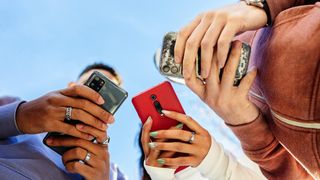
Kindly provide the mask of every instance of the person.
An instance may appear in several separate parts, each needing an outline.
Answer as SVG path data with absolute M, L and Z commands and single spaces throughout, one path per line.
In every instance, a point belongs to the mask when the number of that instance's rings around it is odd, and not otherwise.
M 218 143 L 209 133 L 209 132 L 190 117 L 186 115 L 171 111 L 164 110 L 163 114 L 172 119 L 177 120 L 180 124 L 168 130 L 162 130 L 150 132 L 152 125 L 152 120 L 150 117 L 144 125 L 142 130 L 141 141 L 145 157 L 145 161 L 144 163 L 146 170 L 152 179 L 232 179 L 265 179 L 261 175 L 238 162 L 233 156 L 233 155 L 224 150 L 223 146 Z M 235 60 L 240 58 L 240 46 L 235 46 L 232 51 L 226 66 L 234 72 L 236 68 L 235 64 L 239 62 Z M 249 88 L 253 82 L 255 71 L 251 71 L 239 85 L 247 89 Z M 187 166 L 189 167 L 177 173 L 174 171 L 180 166 Z M 177 157 L 173 156 L 173 153 L 177 153 L 184 154 Z M 190 129 L 190 131 L 182 130 L 183 125 Z M 228 77 L 232 74 L 225 73 L 222 77 Z M 155 140 L 151 141 L 150 137 L 154 138 Z
M 316 64 L 319 63 L 319 15 L 319 4 L 314 0 L 307 1 L 277 0 L 256 1 L 255 5 L 253 1 L 247 0 L 213 11 L 202 13 L 178 33 L 175 50 L 175 59 L 177 63 L 183 63 L 184 75 L 187 86 L 196 94 L 225 121 L 241 141 L 242 148 L 249 157 L 259 165 L 264 175 L 269 179 L 308 179 L 319 178 L 320 169 L 318 152 L 319 148 L 318 137 L 319 106 L 320 96 L 309 92 L 317 92 L 319 75 Z M 224 66 L 224 74 L 232 71 L 225 64 L 231 42 L 238 33 L 247 32 L 242 38 L 249 40 L 249 33 L 256 35 L 248 42 L 254 46 L 250 64 L 251 68 L 257 66 L 250 78 L 243 79 L 242 83 L 246 84 L 254 78 L 254 74 L 259 70 L 259 74 L 249 94 L 249 86 L 232 87 L 231 82 L 235 74 L 219 79 L 219 70 Z M 201 75 L 206 79 L 206 84 L 197 79 L 194 73 L 194 60 L 198 51 L 201 47 L 202 67 Z M 314 19 L 308 23 L 298 23 L 297 20 L 305 18 Z M 298 11 L 296 6 L 314 4 Z M 275 28 L 272 23 L 277 22 L 277 17 L 279 22 Z M 295 7 L 290 11 L 282 12 L 291 7 Z M 286 29 L 280 24 L 289 24 Z M 309 36 L 318 38 L 310 41 Z M 297 10 L 296 16 L 290 12 Z M 308 17 L 308 12 L 313 13 L 313 16 Z M 299 64 L 303 58 L 305 64 Z M 290 26 L 292 33 L 287 31 Z M 264 28 L 257 32 L 259 28 Z M 277 30 L 282 28 L 282 32 Z
M 103 143 L 107 138 L 106 130 L 109 123 L 113 123 L 114 119 L 112 115 L 102 109 L 99 105 L 104 103 L 103 98 L 97 93 L 88 87 L 81 84 L 87 79 L 94 70 L 100 71 L 116 83 L 120 85 L 121 81 L 120 77 L 112 67 L 102 64 L 93 64 L 84 69 L 76 83 L 70 83 L 68 88 L 48 93 L 48 94 L 29 102 L 22 101 L 16 98 L 8 97 L 0 98 L 0 173 L 1 179 L 82 179 L 83 176 L 86 179 L 127 179 L 127 177 L 121 172 L 116 164 L 110 163 L 108 149 Z M 76 147 L 64 153 L 62 157 L 47 147 L 41 142 L 44 137 L 44 132 L 58 132 L 70 135 L 73 138 L 48 139 L 47 144 L 54 146 L 73 146 Z M 84 123 L 73 126 L 62 122 L 66 115 L 66 107 L 72 107 L 71 117 Z M 94 136 L 97 138 L 98 143 L 90 143 Z M 85 163 L 78 162 L 83 159 Z

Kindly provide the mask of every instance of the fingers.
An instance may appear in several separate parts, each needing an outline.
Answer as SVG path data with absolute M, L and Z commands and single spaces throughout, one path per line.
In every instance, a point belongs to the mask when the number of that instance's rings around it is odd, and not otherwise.
M 191 147 L 193 146 L 190 144 L 189 144 L 178 142 L 153 142 L 149 143 L 149 145 L 153 150 L 164 151 L 178 152 L 182 153 L 195 154 L 195 149 Z
M 186 157 L 169 158 L 162 158 L 157 160 L 158 163 L 162 165 L 171 166 L 193 166 L 195 159 L 194 157 L 188 156 Z
M 98 156 L 101 155 L 105 154 L 105 147 L 102 146 L 98 144 L 95 144 L 90 141 L 77 138 L 69 137 L 64 137 L 62 138 L 51 138 L 47 139 L 46 143 L 50 146 L 58 146 L 75 147 L 79 147 L 87 150 Z
M 66 96 L 75 97 L 81 97 L 89 100 L 96 103 L 97 104 L 102 105 L 104 102 L 104 100 L 99 93 L 98 93 L 92 89 L 84 85 L 77 84 L 77 85 L 71 87 L 60 91 L 60 93 Z
M 174 53 L 175 62 L 180 64 L 182 61 L 183 56 L 185 51 L 184 52 L 186 42 L 189 37 L 194 30 L 199 24 L 201 20 L 201 16 L 202 15 L 198 16 L 187 26 L 181 29 L 179 33 L 177 35 L 176 42 L 175 46 Z
M 144 124 L 142 130 L 141 140 L 142 146 L 144 153 L 144 154 L 146 158 L 149 154 L 150 153 L 148 144 L 150 141 L 149 133 L 151 129 L 152 125 L 152 120 L 150 116 Z
M 172 139 L 179 140 L 183 141 L 188 142 L 192 134 L 190 131 L 180 130 L 158 130 L 160 131 L 155 131 L 150 133 L 150 136 L 157 139 Z M 195 143 L 194 141 L 193 143 Z
M 199 134 L 203 133 L 203 131 L 204 129 L 195 121 L 190 117 L 188 116 L 187 115 L 172 111 L 163 110 L 162 113 L 166 116 L 170 118 L 178 121 L 182 123 L 188 127 L 193 131 Z
M 257 68 L 255 68 L 249 72 L 241 81 L 240 85 L 239 86 L 240 91 L 244 94 L 242 95 L 246 95 L 248 94 L 251 87 L 254 82 L 255 78 L 257 74 Z
M 82 132 L 76 129 L 77 128 L 73 125 L 71 125 L 60 121 L 55 124 L 52 124 L 49 128 L 48 126 L 48 131 L 51 132 L 57 132 L 80 138 L 82 139 L 91 140 L 94 138 L 92 135 Z
M 106 131 L 99 130 L 90 126 L 88 126 L 84 124 L 78 123 L 80 124 L 76 124 L 76 128 L 80 131 L 91 135 L 97 139 L 97 141 L 101 143 L 106 140 L 107 136 Z
M 217 53 L 219 64 L 219 68 L 223 68 L 225 65 L 228 54 L 230 47 L 231 43 L 237 32 L 237 26 L 238 25 L 230 23 L 232 24 L 227 24 L 220 34 L 219 39 L 217 45 Z
M 228 62 L 225 67 L 223 71 L 223 73 L 221 83 L 222 87 L 222 91 L 226 91 L 233 87 L 233 84 L 237 68 L 239 64 L 241 51 L 241 47 L 242 45 L 240 41 L 235 41 L 232 46 L 232 49 L 229 57 Z
M 194 73 L 196 56 L 198 55 L 198 49 L 199 51 L 201 41 L 205 33 L 209 27 L 210 26 L 212 17 L 208 15 L 207 15 L 203 17 L 200 23 L 195 29 L 191 35 L 186 42 L 184 55 L 183 60 L 183 74 L 186 79 L 190 78 L 190 76 Z M 205 76 L 207 76 L 206 73 Z
M 82 148 L 76 147 L 64 153 L 62 157 L 63 164 L 66 165 L 68 162 L 81 160 L 84 161 L 86 156 L 88 152 L 88 151 Z M 97 159 L 96 155 L 89 153 L 91 154 L 90 159 L 90 160 L 86 162 L 86 163 L 92 167 L 97 167 L 97 163 L 96 163 L 98 159 Z
M 224 25 L 223 21 L 219 18 L 215 18 L 212 23 L 208 29 L 201 42 L 201 76 L 206 79 L 209 76 L 210 72 L 210 68 L 212 63 L 212 59 L 214 54 L 214 48 L 216 45 L 217 40 L 222 30 Z
M 201 80 L 197 78 L 195 69 L 193 69 L 193 73 L 190 78 L 186 79 L 185 80 L 187 86 L 196 94 L 202 99 L 203 99 L 203 95 L 205 90 L 205 86 Z
M 109 123 L 109 121 L 113 121 L 113 116 L 109 113 L 103 109 L 99 106 L 85 99 L 78 99 L 67 97 L 65 97 L 64 100 L 64 106 L 67 107 L 69 106 L 78 109 L 80 109 L 88 113 L 106 123 Z
M 72 116 L 72 119 L 78 120 L 86 124 L 96 128 L 100 130 L 106 131 L 107 125 L 103 122 L 85 111 L 81 110 L 82 109 L 73 108 L 71 118 Z
M 66 170 L 70 172 L 71 173 L 77 174 L 81 174 L 82 176 L 86 178 L 90 177 L 94 177 L 95 171 L 95 169 L 91 167 L 77 161 L 73 161 L 73 162 L 66 163 L 65 166 L 66 166 Z

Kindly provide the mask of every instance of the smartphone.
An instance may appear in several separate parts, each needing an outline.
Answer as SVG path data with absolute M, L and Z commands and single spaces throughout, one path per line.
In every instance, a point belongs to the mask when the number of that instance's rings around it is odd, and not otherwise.
M 132 98 L 132 103 L 137 113 L 143 124 L 144 124 L 149 116 L 152 118 L 153 122 L 152 126 L 151 131 L 154 131 L 168 129 L 177 125 L 179 122 L 175 120 L 169 118 L 163 115 L 161 111 L 164 109 L 165 110 L 173 111 L 185 114 L 184 110 L 170 82 L 166 81 L 148 90 L 143 92 Z M 175 171 L 178 172 L 187 167 L 180 167 Z M 184 126 L 183 129 L 190 130 Z
M 176 41 L 177 36 L 177 32 L 170 32 L 165 34 L 163 40 L 160 58 L 159 69 L 161 74 L 167 77 L 170 77 L 183 79 L 183 69 L 182 65 L 178 64 L 175 63 L 174 58 L 174 49 Z M 250 45 L 246 44 L 247 43 L 242 43 L 242 46 L 240 60 L 236 73 L 234 80 L 234 86 L 238 86 L 239 85 L 241 80 L 246 74 L 248 70 L 249 60 L 250 59 L 251 49 Z M 196 68 L 196 74 L 198 79 L 204 80 L 201 76 L 201 49 L 199 49 L 195 64 Z M 220 77 L 222 77 L 223 69 L 221 69 L 220 72 Z
M 97 71 L 94 71 L 89 78 L 84 84 L 97 92 L 102 96 L 105 101 L 105 102 L 101 107 L 108 112 L 113 115 L 115 114 L 118 109 L 122 104 L 128 96 L 128 93 L 123 89 L 110 80 L 110 79 L 101 73 Z M 66 136 L 64 137 L 70 136 L 61 133 L 55 132 L 49 132 L 45 137 L 43 140 L 43 143 L 50 148 L 56 152 L 61 155 L 65 152 L 73 148 L 74 147 L 65 147 L 61 146 L 57 147 L 48 146 L 45 141 L 50 137 L 59 137 Z M 70 120 L 66 121 L 67 120 L 63 121 L 69 124 L 75 125 L 82 122 L 75 120 Z M 96 139 L 92 140 L 94 142 L 95 140 Z

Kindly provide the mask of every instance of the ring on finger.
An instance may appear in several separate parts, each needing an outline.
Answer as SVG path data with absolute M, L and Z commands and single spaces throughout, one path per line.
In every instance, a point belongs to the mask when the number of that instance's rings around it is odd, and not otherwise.
M 101 144 L 105 146 L 107 146 L 109 143 L 111 138 L 108 136 L 107 137 Z
M 86 163 L 91 159 L 91 155 L 90 152 L 87 152 L 87 153 L 83 161 Z
M 194 141 L 195 139 L 195 132 L 191 132 L 191 136 L 188 141 L 191 145 Z
M 68 121 L 71 120 L 72 112 L 72 107 L 66 107 L 65 119 Z

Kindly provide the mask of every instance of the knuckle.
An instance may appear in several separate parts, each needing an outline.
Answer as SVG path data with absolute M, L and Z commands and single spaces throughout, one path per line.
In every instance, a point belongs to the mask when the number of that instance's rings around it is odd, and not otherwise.
M 182 28 L 178 33 L 178 37 L 182 39 L 185 39 L 189 36 L 188 31 L 186 27 Z
M 218 46 L 221 47 L 226 47 L 227 46 L 227 42 L 224 38 L 220 38 L 218 41 Z
M 180 162 L 178 163 L 184 165 L 187 164 L 187 162 L 185 158 L 182 158 L 178 160 Z
M 196 45 L 196 43 L 194 39 L 188 39 L 186 43 L 186 48 L 189 49 L 194 49 Z
M 208 39 L 206 38 L 204 38 L 201 43 L 201 49 L 206 50 L 208 50 L 210 47 L 210 43 Z
M 82 158 L 81 156 L 82 154 L 82 149 L 78 148 L 75 148 L 75 152 L 74 152 L 76 156 Z
M 183 151 L 183 146 L 176 144 L 175 146 L 174 144 L 174 149 L 178 150 L 176 151 L 179 152 Z

